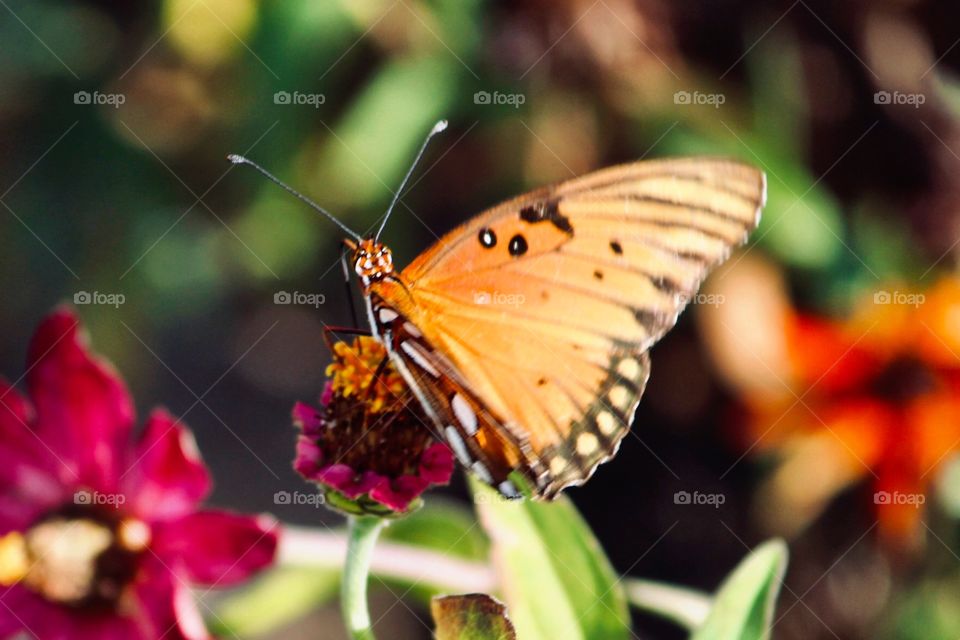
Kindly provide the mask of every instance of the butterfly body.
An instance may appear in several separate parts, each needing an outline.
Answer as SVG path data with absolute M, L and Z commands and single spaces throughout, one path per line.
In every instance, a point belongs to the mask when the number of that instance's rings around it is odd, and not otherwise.
M 516 471 L 528 481 L 534 497 L 550 498 L 566 487 L 584 482 L 600 463 L 612 458 L 629 428 L 650 372 L 648 350 L 674 323 L 711 268 L 723 261 L 757 224 L 765 193 L 763 173 L 738 162 L 700 157 L 624 164 L 525 194 L 482 213 L 449 233 L 398 274 L 388 248 L 374 238 L 348 243 L 364 294 L 370 326 L 423 406 L 437 434 L 445 439 L 464 466 L 511 498 L 520 494 L 510 475 Z

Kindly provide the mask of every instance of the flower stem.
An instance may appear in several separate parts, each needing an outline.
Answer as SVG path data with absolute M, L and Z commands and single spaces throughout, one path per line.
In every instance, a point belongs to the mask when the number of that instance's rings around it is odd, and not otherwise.
M 341 609 L 350 637 L 354 640 L 376 640 L 372 630 L 367 601 L 367 585 L 373 552 L 378 536 L 384 525 L 384 519 L 370 516 L 350 516 L 348 520 L 347 551 L 341 585 Z

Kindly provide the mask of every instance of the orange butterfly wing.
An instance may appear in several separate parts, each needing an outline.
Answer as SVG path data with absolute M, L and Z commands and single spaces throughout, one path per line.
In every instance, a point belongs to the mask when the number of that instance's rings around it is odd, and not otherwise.
M 672 325 L 711 268 L 724 260 L 756 227 L 765 192 L 764 175 L 748 165 L 729 160 L 688 158 L 640 162 L 614 167 L 529 193 L 490 209 L 443 237 L 399 275 L 403 285 L 388 281 L 371 284 L 369 291 L 422 331 L 426 358 L 432 349 L 472 407 L 485 411 L 478 433 L 470 433 L 469 449 L 488 465 L 503 466 L 503 459 L 523 461 L 518 467 L 533 481 L 537 495 L 547 497 L 586 480 L 600 463 L 612 457 L 629 428 L 649 373 L 647 351 Z M 476 440 L 497 438 L 497 452 Z M 439 407 L 450 398 L 432 398 Z

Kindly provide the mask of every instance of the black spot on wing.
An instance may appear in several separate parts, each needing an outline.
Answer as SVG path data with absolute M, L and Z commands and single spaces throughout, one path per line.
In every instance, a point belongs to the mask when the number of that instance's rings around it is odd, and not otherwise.
M 520 219 L 526 222 L 533 224 L 544 222 L 549 222 L 554 225 L 557 229 L 573 236 L 574 231 L 569 219 L 560 213 L 557 200 L 546 201 L 542 201 L 523 207 L 520 211 Z
M 641 325 L 648 328 L 657 327 L 663 322 L 663 314 L 652 310 L 638 308 L 634 310 L 634 317 Z
M 516 234 L 511 239 L 508 246 L 508 249 L 511 256 L 518 257 L 524 255 L 528 250 L 528 243 L 522 234 Z
M 478 238 L 482 246 L 486 248 L 493 248 L 497 242 L 497 237 L 493 230 L 489 228 L 484 228 L 480 230 Z

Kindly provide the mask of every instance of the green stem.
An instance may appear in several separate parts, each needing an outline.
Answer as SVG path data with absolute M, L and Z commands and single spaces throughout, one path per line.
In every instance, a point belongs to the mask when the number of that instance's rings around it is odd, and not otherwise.
M 373 552 L 380 532 L 384 525 L 384 519 L 370 516 L 350 516 L 348 520 L 347 551 L 341 585 L 341 609 L 348 633 L 353 640 L 375 640 L 370 619 L 367 601 L 367 585 Z

